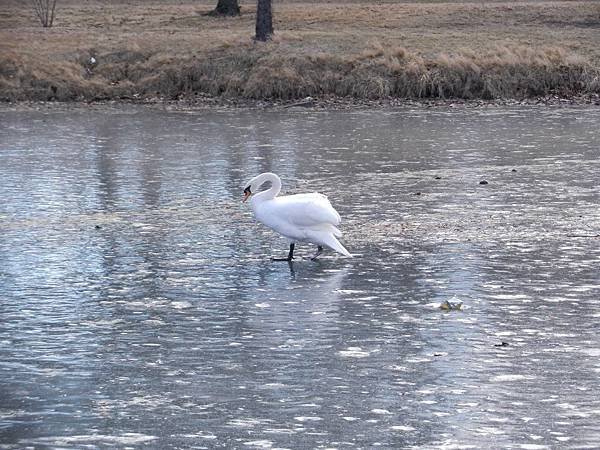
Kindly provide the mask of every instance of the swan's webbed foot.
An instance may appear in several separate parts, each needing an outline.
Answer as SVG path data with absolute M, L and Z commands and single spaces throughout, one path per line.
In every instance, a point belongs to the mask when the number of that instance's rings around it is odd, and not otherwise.
M 317 251 L 311 258 L 312 261 L 316 261 L 317 259 L 321 254 L 323 250 L 323 248 L 322 246 L 318 246 L 317 249 Z
M 290 245 L 290 249 L 287 258 L 271 258 L 272 261 L 285 261 L 290 262 L 293 260 L 293 256 L 295 244 L 293 243 L 291 243 Z

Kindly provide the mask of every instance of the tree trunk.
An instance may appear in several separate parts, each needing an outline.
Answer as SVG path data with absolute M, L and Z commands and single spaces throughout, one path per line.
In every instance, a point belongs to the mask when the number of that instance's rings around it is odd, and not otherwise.
M 255 39 L 258 41 L 262 41 L 264 42 L 270 40 L 273 33 L 272 17 L 271 0 L 258 0 L 257 5 L 256 28 L 256 34 Z
M 211 11 L 208 15 L 215 16 L 236 16 L 240 14 L 240 7 L 237 0 L 218 0 L 218 3 L 215 9 Z

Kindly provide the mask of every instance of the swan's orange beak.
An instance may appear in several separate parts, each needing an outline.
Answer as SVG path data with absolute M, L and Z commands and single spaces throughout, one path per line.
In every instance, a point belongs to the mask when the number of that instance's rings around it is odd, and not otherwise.
M 246 202 L 248 199 L 252 194 L 251 190 L 249 185 L 244 191 L 244 195 L 243 202 Z

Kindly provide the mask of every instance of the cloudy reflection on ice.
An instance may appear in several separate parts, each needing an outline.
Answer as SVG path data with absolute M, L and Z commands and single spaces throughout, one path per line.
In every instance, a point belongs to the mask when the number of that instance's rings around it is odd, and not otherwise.
M 516 108 L 339 112 L 165 112 L 140 108 L 90 110 L 0 112 L 0 447 L 275 448 L 474 447 L 522 448 L 591 447 L 600 442 L 598 273 L 599 173 L 600 111 L 583 108 Z M 329 254 L 318 262 L 271 263 L 268 256 L 286 253 L 286 243 L 255 223 L 240 201 L 244 181 L 266 169 L 281 174 L 286 192 L 319 191 L 328 195 L 343 217 L 344 242 L 358 258 L 348 260 Z M 464 303 L 463 311 L 441 311 L 437 305 L 446 300 Z M 314 249 L 300 245 L 298 255 L 311 255 Z

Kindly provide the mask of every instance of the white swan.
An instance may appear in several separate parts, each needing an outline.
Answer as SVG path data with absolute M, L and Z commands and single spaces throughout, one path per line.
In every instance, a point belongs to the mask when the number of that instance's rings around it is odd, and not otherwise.
M 341 232 L 335 227 L 341 222 L 341 218 L 329 201 L 326 196 L 318 193 L 300 194 L 277 197 L 281 189 L 281 180 L 275 173 L 262 173 L 249 181 L 247 186 L 244 190 L 244 202 L 251 197 L 250 204 L 256 219 L 283 236 L 291 242 L 287 258 L 278 258 L 274 260 L 292 261 L 296 242 L 309 242 L 317 245 L 317 251 L 312 259 L 316 259 L 321 253 L 324 245 L 346 256 L 351 257 L 351 255 L 336 238 L 341 236 Z M 262 192 L 258 192 L 259 187 L 269 180 L 272 184 L 270 188 Z

